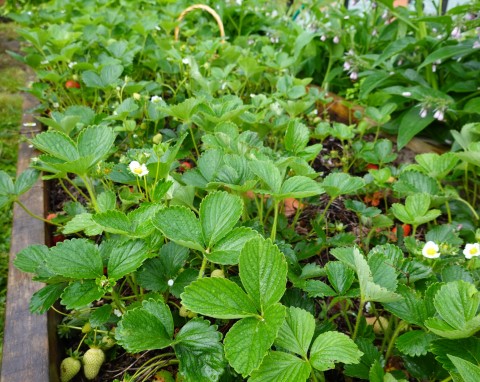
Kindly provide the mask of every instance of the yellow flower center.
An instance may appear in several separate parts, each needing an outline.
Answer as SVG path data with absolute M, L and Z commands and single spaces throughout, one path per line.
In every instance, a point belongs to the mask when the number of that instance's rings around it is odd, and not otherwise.
M 433 248 L 428 248 L 426 251 L 427 254 L 431 256 L 436 254 L 436 250 Z
M 140 167 L 136 168 L 132 171 L 136 174 L 141 174 L 142 172 L 142 168 Z
M 471 249 L 470 247 L 469 253 L 472 255 L 474 255 L 478 253 L 478 251 L 477 247 L 472 247 Z

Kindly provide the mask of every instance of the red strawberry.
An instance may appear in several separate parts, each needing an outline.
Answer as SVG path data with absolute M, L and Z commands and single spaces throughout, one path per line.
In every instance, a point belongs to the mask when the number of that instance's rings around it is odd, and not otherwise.
M 79 82 L 78 82 L 74 80 L 67 80 L 65 84 L 65 87 L 69 89 L 71 88 L 75 88 L 79 89 L 81 87 Z

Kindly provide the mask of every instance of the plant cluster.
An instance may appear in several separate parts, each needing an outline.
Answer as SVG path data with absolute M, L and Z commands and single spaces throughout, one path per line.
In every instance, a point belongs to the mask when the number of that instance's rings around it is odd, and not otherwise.
M 204 12 L 186 16 L 178 42 L 172 38 L 176 18 L 188 4 L 180 1 L 51 1 L 12 16 L 24 27 L 18 32 L 29 43 L 20 59 L 35 68 L 38 80 L 29 90 L 41 100 L 43 114 L 37 119 L 48 128 L 29 141 L 41 153 L 15 181 L 0 171 L 0 205 L 17 202 L 40 176 L 58 184 L 68 198 L 58 211 L 42 219 L 56 226 L 56 246 L 34 245 L 17 254 L 15 266 L 46 285 L 32 296 L 30 311 L 41 314 L 61 303 L 63 319 L 58 332 L 75 344 L 61 367 L 63 381 L 71 380 L 82 369 L 88 380 L 102 373 L 102 380 L 143 381 L 159 378 L 192 381 L 318 381 L 346 376 L 374 381 L 435 380 L 478 380 L 480 376 L 480 291 L 480 237 L 477 202 L 480 125 L 472 120 L 451 132 L 454 145 L 451 152 L 417 154 L 413 163 L 399 163 L 393 141 L 379 137 L 380 126 L 400 122 L 400 146 L 420 131 L 422 120 L 443 120 L 453 115 L 453 95 L 439 86 L 439 78 L 457 83 L 461 73 L 477 84 L 472 62 L 452 62 L 451 57 L 474 57 L 474 35 L 459 43 L 449 29 L 463 12 L 479 10 L 473 6 L 456 8 L 449 16 L 423 17 L 419 6 L 415 17 L 383 0 L 368 15 L 336 6 L 307 1 L 303 6 L 264 2 L 211 2 L 225 22 L 226 38 L 218 38 L 215 23 Z M 338 89 L 369 103 L 364 114 L 342 122 L 329 120 L 329 89 Z M 102 365 L 125 353 L 142 355 L 118 376 L 102 370 Z M 425 102 L 426 95 L 448 100 L 441 106 L 414 105 L 410 100 Z M 449 35 L 439 40 L 426 31 L 434 25 Z M 385 76 L 401 58 L 404 63 L 394 76 Z M 418 53 L 402 57 L 418 45 Z M 408 118 L 408 135 L 401 131 Z M 459 27 L 469 29 L 476 19 Z M 476 101 L 476 89 L 467 96 Z

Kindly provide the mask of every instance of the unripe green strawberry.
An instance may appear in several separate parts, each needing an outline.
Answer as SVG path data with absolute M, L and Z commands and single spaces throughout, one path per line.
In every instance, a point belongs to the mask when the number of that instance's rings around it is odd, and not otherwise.
M 71 357 L 69 357 L 64 359 L 61 363 L 60 368 L 60 378 L 61 382 L 68 382 L 80 371 L 81 367 L 81 363 L 78 359 Z
M 155 382 L 175 382 L 173 377 L 171 373 L 169 371 L 165 370 L 161 370 L 155 374 L 154 379 Z
M 104 349 L 108 349 L 107 350 L 111 348 L 115 345 L 116 341 L 111 337 L 107 335 L 107 336 L 102 337 L 101 343 L 101 347 Z
M 188 317 L 188 315 L 190 312 L 187 308 L 182 305 L 179 310 L 179 315 L 182 317 Z
M 225 278 L 225 275 L 222 269 L 216 269 L 212 271 L 210 276 L 214 278 Z
M 84 371 L 85 377 L 90 380 L 95 378 L 98 374 L 101 366 L 105 360 L 105 354 L 102 349 L 96 348 L 91 348 L 85 352 L 83 357 Z
M 83 325 L 82 329 L 82 333 L 89 333 L 92 329 L 91 325 L 88 321 L 87 323 Z

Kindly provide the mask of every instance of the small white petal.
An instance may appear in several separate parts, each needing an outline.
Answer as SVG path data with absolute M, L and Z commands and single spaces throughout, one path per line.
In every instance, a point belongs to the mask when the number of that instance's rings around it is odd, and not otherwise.
M 471 259 L 472 257 L 476 257 L 480 256 L 480 244 L 478 243 L 472 243 L 474 244 L 469 243 L 465 245 L 463 252 L 463 253 L 466 259 Z
M 424 246 L 422 250 L 422 255 L 427 258 L 434 259 L 440 257 L 439 247 L 436 243 L 432 241 L 428 241 Z

